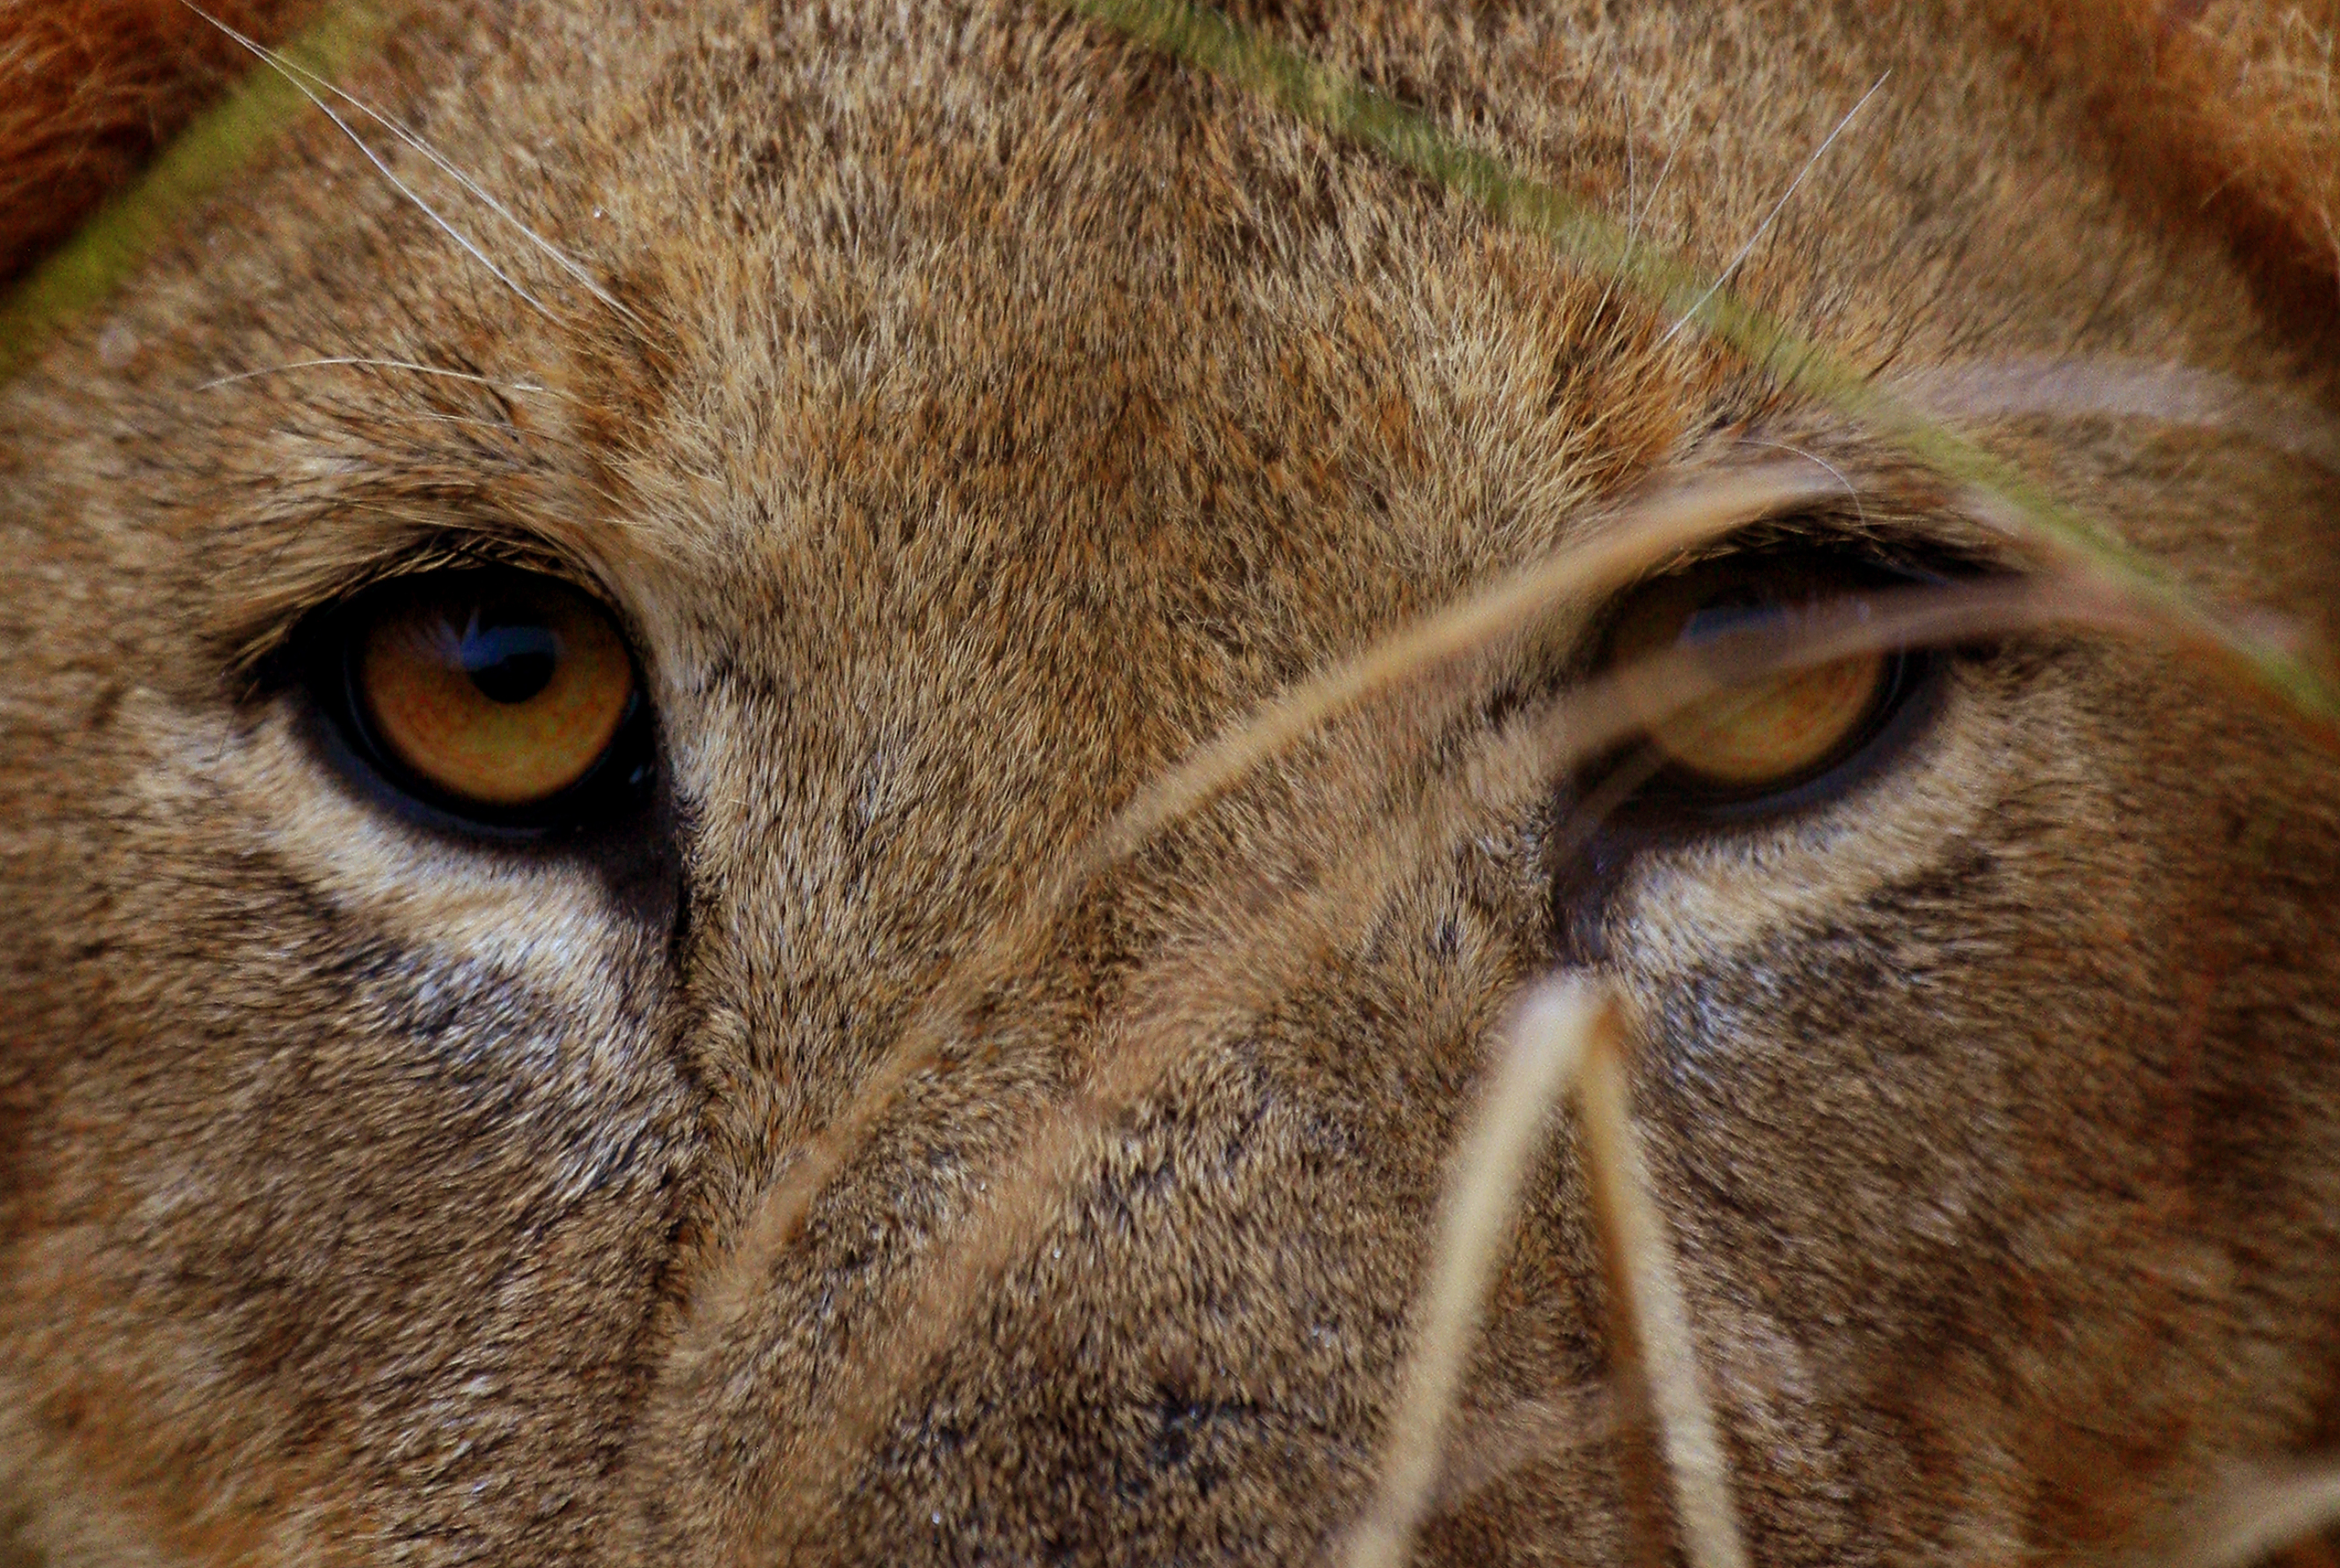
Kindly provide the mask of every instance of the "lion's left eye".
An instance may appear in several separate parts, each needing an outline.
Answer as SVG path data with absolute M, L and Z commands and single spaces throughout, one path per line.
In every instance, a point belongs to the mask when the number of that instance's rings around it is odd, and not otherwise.
M 311 689 L 358 761 L 403 801 L 467 829 L 532 834 L 587 825 L 638 802 L 650 773 L 647 722 L 634 659 L 608 610 L 554 578 L 498 568 L 425 573 L 387 584 L 333 613 L 312 634 Z
M 1657 773 L 1633 801 L 1633 810 L 1734 816 L 1758 815 L 1805 803 L 1849 780 L 1902 727 L 1897 722 L 1931 682 L 1939 661 L 1925 650 L 1879 650 L 1782 672 L 1736 689 L 1683 704 L 1653 706 L 1643 731 Z M 1627 597 L 1612 615 L 1602 653 L 1602 665 L 1619 668 L 1661 652 L 1736 631 L 1789 624 L 1812 613 L 1856 607 L 1864 594 L 1911 582 L 1908 576 L 1857 560 L 1808 552 L 1726 557 L 1646 584 Z

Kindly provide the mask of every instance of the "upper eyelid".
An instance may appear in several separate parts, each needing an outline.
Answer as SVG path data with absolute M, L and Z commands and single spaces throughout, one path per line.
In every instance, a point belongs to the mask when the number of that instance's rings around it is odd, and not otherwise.
M 451 515 L 431 518 L 393 517 L 372 547 L 355 549 L 272 601 L 268 556 L 255 585 L 224 573 L 240 602 L 212 617 L 212 637 L 231 689 L 246 699 L 280 684 L 283 658 L 304 623 L 394 578 L 438 570 L 497 564 L 543 573 L 569 583 L 606 607 L 639 651 L 637 627 L 610 574 L 574 543 L 507 516 L 484 519 L 450 507 Z M 1931 575 L 1986 574 L 2019 569 L 2021 559 L 2012 541 L 1986 525 L 1945 510 L 1935 499 L 1895 495 L 1889 485 L 1854 491 L 1849 479 L 1843 505 L 1804 507 L 1736 529 L 1645 573 L 1642 581 L 1694 568 L 1704 561 L 1758 549 L 1814 548 Z M 1832 473 L 1858 475 L 1860 470 L 1848 460 Z M 1629 583 L 1607 599 L 1615 605 L 1634 590 Z
M 1837 557 L 1916 576 L 1939 579 L 2006 573 L 2023 570 L 2025 559 L 2003 536 L 1963 519 L 1949 524 L 1939 513 L 1886 509 L 1862 514 L 1807 511 L 1760 520 L 1711 539 L 1644 575 L 1641 582 L 1676 574 L 1721 559 L 1803 552 Z
M 637 643 L 632 620 L 611 592 L 605 575 L 570 551 L 539 535 L 453 528 L 442 531 L 419 530 L 411 537 L 342 563 L 342 569 L 315 589 L 249 618 L 223 638 L 229 684 L 241 698 L 256 697 L 292 683 L 288 661 L 300 656 L 303 629 L 320 618 L 348 608 L 377 589 L 401 579 L 440 572 L 502 568 L 548 576 L 587 595 L 611 613 L 631 645 Z
M 1715 539 L 1685 558 L 1685 563 L 1740 549 L 1749 534 L 1767 529 L 1814 544 L 1940 563 L 1960 573 L 1986 574 L 2018 571 L 2037 564 L 2037 556 L 2000 526 L 1961 509 L 1945 480 L 1857 432 L 1826 426 L 1799 428 L 1791 416 L 1782 427 L 1759 423 L 1719 441 L 1714 453 L 1724 460 L 1809 464 L 1835 496 Z
M 1640 593 L 1659 583 L 1742 556 L 1753 564 L 1779 560 L 1822 560 L 1904 581 L 1903 586 L 1944 585 L 1954 581 L 2012 574 L 2023 564 L 2001 538 L 1971 524 L 1977 537 L 2001 542 L 2000 549 L 1980 549 L 1963 531 L 1943 528 L 1935 514 L 1915 519 L 1871 513 L 1858 525 L 1849 513 L 1841 517 L 1825 509 L 1802 511 L 1766 519 L 1718 537 L 1657 567 L 1612 592 L 1593 608 L 1572 640 L 1571 664 L 1582 675 L 1607 662 L 1617 630 Z M 1848 596 L 1864 586 L 1848 581 L 1843 586 Z

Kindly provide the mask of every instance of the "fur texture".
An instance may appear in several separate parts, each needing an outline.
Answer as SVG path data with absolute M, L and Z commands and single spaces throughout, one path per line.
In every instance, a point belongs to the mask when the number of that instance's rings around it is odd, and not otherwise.
M 2340 302 L 2340 81 L 2335 81 L 2335 47 L 2340 47 L 2340 8 L 2328 4 L 2274 5 L 2224 0 L 2091 0 L 2070 7 L 2007 6 L 2002 25 L 2036 50 L 2049 76 L 2080 92 L 2120 151 L 2115 165 L 2134 200 L 2181 223 L 2211 222 L 2225 232 L 2260 285 L 2274 291 L 2288 310 L 2328 324 Z
M 1555 966 L 1600 976 L 1639 1024 L 1633 1086 L 1755 1556 L 1764 1563 L 2102 1562 L 2152 1542 L 2223 1467 L 2331 1441 L 2340 1339 L 2340 771 L 2233 687 L 2167 653 L 2049 635 L 1959 653 L 1922 736 L 1841 794 L 1759 823 L 1567 845 L 1570 776 L 1453 840 L 1401 829 L 1589 653 L 1597 603 L 1463 662 L 1463 714 L 1409 688 L 1332 724 L 1033 923 L 1063 865 L 1150 780 L 1298 679 L 1618 515 L 1651 485 L 1811 453 L 1851 491 L 1779 526 L 2003 559 L 1944 485 L 1462 201 L 1042 4 L 418 3 L 352 91 L 436 146 L 594 281 L 594 293 L 376 125 L 376 151 L 528 291 L 501 285 L 329 126 L 310 123 L 0 403 L 0 1476 L 21 1552 L 55 1563 L 1308 1562 L 1332 1549 L 1369 1494 L 1447 1159 L 1508 1000 Z M 2323 415 L 2335 397 L 2313 298 L 2262 267 L 2270 232 L 2140 185 L 2137 160 L 2194 133 L 2154 77 L 2091 77 L 1984 5 L 1373 4 L 1241 11 L 1715 269 L 1736 254 L 1853 102 L 1886 82 L 1747 257 L 1737 285 L 1876 373 L 2021 359 L 2179 361 Z M 658 714 L 660 799 L 642 827 L 551 848 L 486 843 L 417 824 L 338 773 L 281 651 L 301 619 L 377 577 L 471 553 L 529 560 L 590 586 L 626 624 Z M 1610 1563 L 1632 1533 L 1605 1368 L 1606 1294 L 1573 1140 L 1557 1133 L 1498 1275 L 1424 1561 Z M 1978 429 L 2199 591 L 2266 603 L 2327 635 L 2340 594 L 2339 478 L 2281 441 L 2036 409 Z M 2206 52 L 2186 111 L 2242 130 L 2204 154 L 2296 237 L 2322 201 L 2243 55 Z M 759 1232 L 772 1188 L 833 1154 L 799 1222 Z M 860 1091 L 916 1040 L 932 1058 L 865 1115 Z M 935 1033 L 938 985 L 974 1000 Z

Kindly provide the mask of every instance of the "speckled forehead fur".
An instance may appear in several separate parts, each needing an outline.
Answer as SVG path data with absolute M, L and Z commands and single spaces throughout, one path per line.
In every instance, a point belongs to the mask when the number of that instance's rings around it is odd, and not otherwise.
M 1364 1500 L 1446 1160 L 1491 1026 L 1525 977 L 1575 963 L 1617 985 L 1648 1036 L 1636 1078 L 1758 1560 L 1994 1563 L 2104 1555 L 2228 1460 L 2329 1441 L 2340 1235 L 2334 776 L 2239 698 L 2148 653 L 2052 638 L 1962 660 L 1923 741 L 1838 803 L 1765 827 L 1645 849 L 1589 884 L 1545 847 L 1566 795 L 1448 854 L 1357 859 L 1469 738 L 1398 701 L 1329 731 L 988 963 L 976 1014 L 858 1147 L 735 1316 L 710 1329 L 702 1305 L 759 1193 L 834 1121 L 936 985 L 1148 780 L 1290 682 L 1590 526 L 1665 475 L 1809 450 L 1861 490 L 1844 510 L 1951 529 L 1941 493 L 1550 249 L 1269 109 L 1044 6 L 715 4 L 420 5 L 358 83 L 587 267 L 604 303 L 383 136 L 384 159 L 510 272 L 503 285 L 326 129 L 313 126 L 91 325 L 0 393 L 0 1477 L 19 1554 L 53 1563 L 1310 1562 Z M 1244 14 L 1720 267 L 1863 91 L 1886 82 L 1747 258 L 1745 289 L 1869 368 L 2026 355 L 2162 358 L 2328 398 L 2214 237 L 2125 204 L 2083 115 L 1964 7 L 1777 5 L 1257 7 Z M 338 782 L 266 652 L 306 607 L 451 549 L 520 554 L 592 584 L 640 647 L 668 779 L 642 843 L 525 853 L 434 836 Z M 1597 1266 L 1563 1130 L 1507 1256 L 1425 1557 L 1439 1562 L 1615 1562 L 1626 1542 Z M 1991 439 L 2207 589 L 2255 596 L 2326 630 L 2340 576 L 2333 476 L 2244 439 L 2076 420 L 2003 425 Z M 1040 1225 L 946 1293 L 1001 1178 L 1096 1063 L 1169 1037 L 1176 1067 L 1091 1145 Z M 1491 653 L 1484 726 L 1549 668 Z

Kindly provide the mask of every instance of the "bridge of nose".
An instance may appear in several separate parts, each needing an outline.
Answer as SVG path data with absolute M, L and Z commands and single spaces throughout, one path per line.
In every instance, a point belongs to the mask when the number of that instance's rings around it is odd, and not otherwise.
M 845 1561 L 914 1561 L 976 1538 L 1034 1557 L 1077 1535 L 1097 1545 L 1239 1539 L 1262 1560 L 1291 1560 L 1336 1526 L 1366 1470 L 1448 1143 L 1493 1012 L 1533 964 L 1541 896 L 1501 848 L 1419 857 L 1360 829 L 1404 818 L 1423 779 L 1389 757 L 1445 725 L 1396 709 L 1340 723 L 1055 907 L 1056 876 L 1143 784 L 1252 709 L 1283 672 L 1241 650 L 1355 647 L 1398 619 L 1416 581 L 1464 572 L 1471 540 L 1410 577 L 1385 537 L 1360 536 L 1340 571 L 1310 578 L 1308 552 L 1343 519 L 1330 507 L 1288 533 L 1115 513 L 1079 523 L 1076 486 L 978 511 L 914 483 L 906 436 L 883 487 L 711 560 L 688 595 L 707 608 L 676 716 L 690 831 L 688 1045 L 709 1096 L 711 1164 L 678 1282 L 687 1328 L 658 1376 L 639 1480 L 678 1561 L 752 1543 Z M 1574 1289 L 1539 1282 L 1515 1331 L 1570 1342 Z M 771 1231 L 773 1181 L 788 1190 L 785 1224 Z M 1520 1266 L 1561 1276 L 1558 1252 Z
M 670 1362 L 655 1414 L 660 1513 L 679 1525 L 668 1548 L 694 1562 L 722 1542 L 842 1563 L 950 1557 L 975 1541 L 1017 1561 L 1069 1550 L 1232 1551 L 1234 1560 L 1297 1561 L 1343 1524 L 1366 1478 L 1448 1147 L 1492 1019 L 1528 966 L 1530 912 L 1449 868 L 1374 887 L 1369 907 L 1312 905 L 1291 844 L 1263 829 L 1247 846 L 1215 818 L 1023 944 L 928 1062 L 881 1102 L 865 1095 L 885 1067 L 861 1069 L 860 1095 L 766 1165 L 837 1160 L 790 1230 L 729 1282 L 757 1219 L 732 1224 L 693 1283 L 692 1310 L 729 1314 L 694 1326 L 696 1359 Z M 1533 1399 L 1589 1369 L 1577 1225 L 1555 1182 L 1552 1217 L 1512 1264 L 1512 1312 L 1488 1351 L 1493 1362 L 1536 1369 L 1511 1396 Z M 924 1022 L 908 1004 L 895 1038 L 866 1053 L 880 1061 Z M 744 1470 L 737 1458 L 776 1428 L 783 1439 Z M 1184 878 L 1194 896 L 1163 913 Z M 1245 874 L 1213 878 L 1217 856 Z
M 898 1092 L 872 1099 L 945 976 L 1038 901 L 1075 848 L 1149 780 L 1288 686 L 1561 537 L 1576 507 L 1645 470 L 1683 429 L 1683 400 L 1612 319 L 1586 347 L 1598 281 L 1569 275 L 1538 242 L 1440 203 L 1368 155 L 1294 144 L 1288 121 L 1239 99 L 1217 105 L 1207 145 L 1163 136 L 1159 94 L 1116 76 L 1103 88 L 1077 37 L 1020 75 L 941 58 L 912 94 L 887 36 L 775 44 L 751 101 L 714 95 L 709 113 L 734 140 L 791 70 L 808 73 L 791 123 L 756 173 L 759 206 L 678 200 L 671 273 L 699 290 L 685 322 L 773 322 L 772 340 L 678 330 L 655 472 L 636 475 L 700 552 L 671 571 L 672 729 L 689 830 L 687 1049 L 707 1096 L 709 1165 L 676 1277 L 686 1329 L 657 1379 L 636 1495 L 678 1561 L 771 1543 L 845 1561 L 914 1561 L 974 1538 L 1038 1558 L 1066 1541 L 1230 1541 L 1285 1560 L 1336 1527 L 1366 1465 L 1452 1123 L 1494 1008 L 1532 963 L 1535 897 L 1506 868 L 1357 857 L 1393 805 L 1388 715 L 1306 748 L 1112 875 L 982 972 L 977 1008 Z M 923 172 L 883 193 L 883 222 L 839 234 L 835 172 L 914 123 Z M 1521 1364 L 1569 1365 L 1579 1336 L 1562 1225 L 1512 1332 L 1545 1339 Z M 775 1234 L 756 1231 L 770 1182 L 817 1168 L 811 1202 Z M 935 105 L 979 107 L 983 126 L 932 127 Z M 1567 356 L 1566 379 L 1518 374 Z M 1342 227 L 1373 212 L 1371 246 Z

